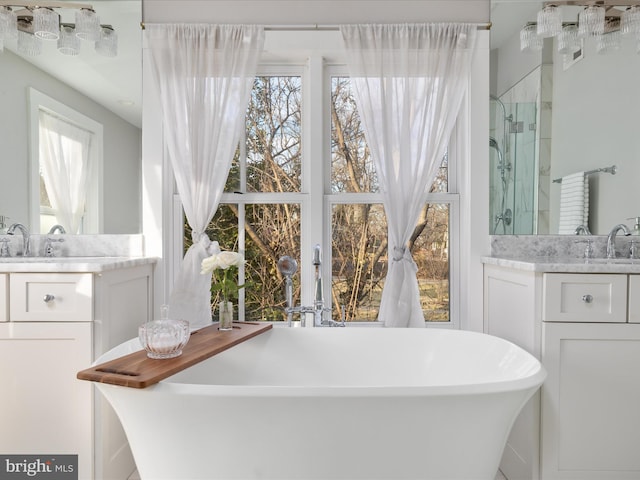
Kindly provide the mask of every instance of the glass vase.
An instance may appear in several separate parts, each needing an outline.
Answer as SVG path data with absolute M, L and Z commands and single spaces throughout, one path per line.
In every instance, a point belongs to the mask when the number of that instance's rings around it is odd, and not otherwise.
M 233 318 L 233 305 L 231 301 L 223 301 L 219 303 L 219 331 L 228 331 L 232 330 Z

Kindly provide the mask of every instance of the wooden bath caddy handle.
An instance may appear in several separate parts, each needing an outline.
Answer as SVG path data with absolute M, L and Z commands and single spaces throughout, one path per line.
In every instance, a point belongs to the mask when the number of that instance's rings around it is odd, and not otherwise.
M 189 341 L 183 350 L 182 355 L 169 359 L 149 359 L 144 349 L 81 371 L 77 375 L 78 379 L 136 388 L 144 388 L 154 384 L 176 373 L 262 333 L 272 328 L 272 324 L 264 324 L 248 322 L 238 322 L 233 324 L 233 329 L 229 331 L 219 332 L 217 323 L 192 332 Z

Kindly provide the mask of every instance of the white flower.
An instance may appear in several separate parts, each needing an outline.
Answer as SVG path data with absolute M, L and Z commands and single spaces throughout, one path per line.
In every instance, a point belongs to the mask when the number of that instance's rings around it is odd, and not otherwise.
M 244 263 L 244 259 L 242 255 L 238 253 L 229 251 L 220 251 L 220 253 L 214 254 L 202 260 L 201 265 L 201 274 L 205 274 L 210 273 L 217 269 L 221 269 L 225 270 L 233 266 L 238 267 Z

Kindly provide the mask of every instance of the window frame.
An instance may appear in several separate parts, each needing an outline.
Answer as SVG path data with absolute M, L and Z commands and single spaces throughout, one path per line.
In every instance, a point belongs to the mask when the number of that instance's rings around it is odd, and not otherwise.
M 223 193 L 219 204 L 234 203 L 240 206 L 254 203 L 294 203 L 300 205 L 301 219 L 301 258 L 299 269 L 301 292 L 301 302 L 306 305 L 312 304 L 314 270 L 311 261 L 314 245 L 320 243 L 323 253 L 322 275 L 324 284 L 331 286 L 331 230 L 322 226 L 331 226 L 332 205 L 348 203 L 382 203 L 382 195 L 374 193 L 331 193 L 330 179 L 331 173 L 331 117 L 330 113 L 331 77 L 337 75 L 348 76 L 346 64 L 342 61 L 344 56 L 332 49 L 328 53 L 319 48 L 315 50 L 291 50 L 281 55 L 270 51 L 260 63 L 256 75 L 301 75 L 303 88 L 302 113 L 302 168 L 301 189 L 300 193 Z M 461 303 L 462 261 L 461 250 L 463 230 L 461 223 L 463 217 L 461 195 L 463 155 L 467 155 L 458 145 L 464 131 L 468 131 L 468 111 L 459 116 L 451 136 L 448 149 L 448 192 L 429 193 L 427 203 L 449 204 L 449 321 L 424 321 L 427 328 L 461 328 Z M 173 180 L 172 249 L 173 254 L 172 271 L 178 271 L 183 254 L 182 235 L 174 232 L 182 232 L 183 217 L 180 199 Z M 278 35 L 278 44 L 286 43 L 289 50 L 296 42 L 282 40 L 287 35 L 302 34 L 305 45 L 310 42 L 308 32 L 266 32 Z M 350 326 L 383 326 L 380 321 L 368 322 L 352 322 Z M 238 320 L 244 320 L 244 306 L 241 293 L 238 309 Z M 244 245 L 244 230 L 239 228 L 238 237 L 240 245 Z M 244 142 L 240 140 L 241 156 L 244 156 Z M 310 179 L 319 177 L 323 179 L 320 185 Z M 322 112 L 321 116 L 308 114 L 313 110 Z M 323 218 L 322 222 L 310 221 L 314 218 Z M 239 221 L 243 221 L 244 208 L 241 212 Z M 470 84 L 466 93 L 468 98 L 471 89 Z M 318 36 L 317 45 L 323 41 Z
M 74 109 L 54 99 L 33 88 L 29 88 L 29 141 L 30 145 L 29 160 L 30 203 L 29 212 L 30 230 L 34 233 L 47 233 L 41 231 L 40 214 L 55 214 L 53 209 L 45 207 L 41 208 L 40 202 L 39 143 L 39 111 L 43 110 L 59 117 L 93 134 L 88 158 L 89 164 L 89 182 L 87 188 L 85 211 L 81 224 L 81 234 L 92 234 L 103 233 L 103 202 L 101 201 L 103 192 L 103 149 L 104 137 L 102 124 L 86 116 Z

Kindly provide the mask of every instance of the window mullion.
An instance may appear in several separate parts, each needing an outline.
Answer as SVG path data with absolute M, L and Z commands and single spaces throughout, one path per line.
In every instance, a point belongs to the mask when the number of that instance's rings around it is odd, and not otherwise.
M 306 305 L 311 305 L 313 300 L 313 289 L 314 271 L 311 261 L 315 244 L 321 244 L 324 252 L 328 247 L 323 240 L 324 223 L 323 206 L 325 167 L 325 138 L 323 126 L 323 77 L 324 62 L 322 56 L 310 56 L 308 60 L 303 79 L 303 192 L 308 193 L 308 202 L 302 208 L 301 258 L 300 267 L 301 274 L 302 302 Z

